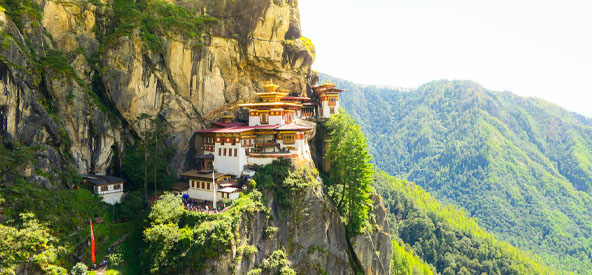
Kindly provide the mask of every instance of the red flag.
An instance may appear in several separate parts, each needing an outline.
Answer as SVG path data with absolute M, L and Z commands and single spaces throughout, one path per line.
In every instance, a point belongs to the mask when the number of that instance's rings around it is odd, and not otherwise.
M 95 241 L 93 231 L 93 227 L 92 220 L 90 221 L 91 235 L 91 252 L 92 262 L 94 265 L 95 261 Z

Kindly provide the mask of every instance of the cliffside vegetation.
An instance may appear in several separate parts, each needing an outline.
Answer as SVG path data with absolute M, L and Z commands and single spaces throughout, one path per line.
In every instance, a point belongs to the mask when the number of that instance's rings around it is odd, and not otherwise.
M 128 181 L 128 186 L 130 190 L 138 190 L 142 189 L 144 192 L 144 199 L 148 200 L 148 193 L 154 194 L 159 190 L 168 190 L 170 186 L 177 178 L 177 174 L 168 167 L 176 152 L 170 144 L 171 133 L 166 124 L 159 118 L 151 118 L 147 115 L 143 113 L 138 120 L 141 128 L 139 133 L 140 137 L 134 144 L 126 144 L 125 149 L 125 157 L 123 157 L 121 165 L 121 173 Z
M 333 200 L 342 217 L 350 235 L 360 234 L 369 225 L 369 213 L 373 206 L 369 195 L 374 191 L 371 187 L 371 181 L 373 170 L 373 165 L 369 163 L 371 156 L 368 151 L 366 141 L 360 127 L 342 111 L 328 119 L 325 125 L 330 132 L 330 138 L 326 157 L 330 167 L 325 185 L 329 195 Z
M 347 91 L 341 97 L 344 108 L 361 126 L 367 136 L 371 152 L 378 167 L 393 175 L 413 181 L 442 201 L 455 204 L 467 210 L 470 216 L 477 218 L 479 225 L 520 249 L 533 251 L 542 257 L 545 263 L 562 269 L 584 273 L 592 269 L 592 235 L 592 199 L 590 189 L 592 179 L 592 121 L 541 100 L 517 97 L 509 93 L 491 92 L 474 83 L 465 81 L 434 81 L 410 92 L 380 87 L 354 85 L 331 77 L 332 81 Z
M 121 206 L 115 208 L 102 202 L 87 189 L 73 190 L 49 190 L 37 184 L 31 183 L 20 183 L 0 189 L 0 214 L 7 219 L 1 226 L 9 236 L 4 235 L 2 250 L 7 255 L 0 255 L 1 262 L 8 264 L 12 263 L 11 268 L 26 261 L 29 257 L 38 258 L 43 261 L 38 262 L 42 269 L 53 268 L 52 265 L 68 269 L 80 260 L 90 266 L 90 248 L 88 244 L 90 237 L 89 220 L 98 217 L 102 217 L 102 223 L 94 225 L 94 232 L 97 250 L 96 258 L 100 260 L 105 254 L 108 247 L 120 237 L 137 226 L 135 218 L 139 217 L 138 206 L 134 205 L 123 210 Z M 116 223 L 115 218 L 127 218 L 131 220 L 124 223 Z
M 242 220 L 252 218 L 256 212 L 265 210 L 261 201 L 261 193 L 253 192 L 248 195 L 242 197 L 235 201 L 232 209 L 220 215 L 211 215 L 185 210 L 180 197 L 170 194 L 166 194 L 159 199 L 153 207 L 149 216 L 150 224 L 144 231 L 144 238 L 147 243 L 147 248 L 143 254 L 144 267 L 154 274 L 171 273 L 181 273 L 185 270 L 201 271 L 205 268 L 206 261 L 215 259 L 221 254 L 230 250 L 233 244 L 237 244 L 238 237 L 238 230 Z
M 66 270 L 59 266 L 60 262 L 58 259 L 64 252 L 65 248 L 57 245 L 57 239 L 52 236 L 47 227 L 39 223 L 39 222 L 32 213 L 21 213 L 18 221 L 12 221 L 13 226 L 8 226 L 0 223 L 0 239 L 3 243 L 0 247 L 0 274 L 15 274 L 15 269 L 26 262 L 33 270 L 37 270 L 49 274 L 67 274 Z M 0 205 L 4 199 L 0 197 Z
M 114 18 L 111 29 L 107 33 L 105 40 L 106 45 L 113 43 L 121 36 L 139 35 L 148 49 L 154 52 L 162 53 L 164 49 L 163 38 L 169 36 L 176 34 L 180 34 L 183 38 L 195 41 L 194 47 L 203 46 L 202 36 L 212 24 L 218 23 L 218 19 L 208 16 L 197 16 L 193 10 L 188 10 L 182 7 L 162 1 L 149 1 L 143 0 L 139 1 L 129 0 L 112 0 L 112 6 Z

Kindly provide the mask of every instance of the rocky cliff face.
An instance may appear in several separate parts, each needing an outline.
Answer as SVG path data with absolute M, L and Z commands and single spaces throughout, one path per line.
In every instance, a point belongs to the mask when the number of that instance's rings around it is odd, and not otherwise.
M 392 245 L 390 236 L 387 232 L 388 224 L 386 217 L 386 209 L 378 197 L 374 197 L 374 218 L 371 222 L 371 230 L 357 237 L 349 238 L 337 210 L 323 191 L 321 185 L 317 183 L 291 195 L 291 207 L 282 207 L 270 192 L 265 196 L 271 213 L 259 212 L 251 217 L 245 219 L 238 233 L 240 237 L 231 251 L 215 260 L 208 262 L 203 274 L 245 274 L 256 268 L 260 268 L 263 262 L 271 256 L 276 250 L 285 250 L 290 267 L 298 274 L 364 274 L 371 275 L 390 274 L 390 261 L 392 253 Z M 246 254 L 243 248 L 249 246 L 256 248 L 256 253 Z M 186 274 L 194 274 L 194 270 L 188 270 Z M 269 231 L 273 227 L 278 231 Z
M 161 50 L 152 50 L 140 36 L 141 26 L 131 26 L 129 33 L 111 38 L 119 15 L 115 6 L 125 4 L 127 0 L 70 1 L 48 0 L 8 1 L 0 15 L 0 130 L 27 145 L 41 145 L 46 149 L 39 152 L 37 167 L 59 181 L 59 172 L 71 167 L 82 173 L 107 171 L 112 165 L 124 142 L 132 139 L 139 129 L 138 116 L 142 114 L 163 118 L 175 136 L 172 141 L 178 152 L 173 164 L 175 169 L 183 169 L 193 133 L 226 112 L 238 113 L 233 104 L 249 100 L 270 79 L 297 94 L 304 94 L 316 77 L 310 68 L 314 58 L 314 47 L 301 37 L 297 0 L 162 1 L 186 8 L 198 16 L 206 15 L 216 18 L 218 22 L 209 26 L 199 38 L 188 38 L 174 30 L 160 36 Z M 49 179 L 41 177 L 40 181 L 49 183 Z

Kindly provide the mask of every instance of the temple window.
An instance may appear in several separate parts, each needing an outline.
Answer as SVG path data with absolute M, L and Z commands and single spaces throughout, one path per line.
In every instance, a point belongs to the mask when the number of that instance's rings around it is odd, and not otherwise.
M 286 144 L 294 144 L 295 142 L 295 138 L 293 134 L 285 134 L 287 135 L 283 135 L 283 143 Z
M 261 124 L 267 124 L 269 123 L 268 114 L 266 113 L 262 113 L 261 116 Z

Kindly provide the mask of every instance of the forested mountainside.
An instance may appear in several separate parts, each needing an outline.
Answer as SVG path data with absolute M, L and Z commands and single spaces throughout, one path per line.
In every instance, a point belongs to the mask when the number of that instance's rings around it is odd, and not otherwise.
M 491 234 L 482 229 L 475 219 L 468 218 L 466 213 L 453 206 L 442 204 L 434 198 L 422 188 L 413 183 L 390 176 L 384 172 L 378 170 L 375 174 L 374 187 L 382 199 L 387 209 L 387 215 L 393 239 L 393 252 L 392 269 L 395 274 L 459 274 L 547 274 L 557 272 L 541 264 L 539 258 L 535 255 L 526 253 L 504 242 L 500 242 Z
M 376 164 L 390 174 L 413 181 L 442 201 L 452 203 L 466 209 L 483 228 L 523 250 L 530 250 L 540 255 L 547 264 L 569 270 L 585 273 L 592 269 L 592 120 L 568 111 L 539 99 L 518 97 L 508 92 L 492 92 L 470 81 L 433 81 L 409 92 L 359 85 L 331 77 L 331 81 L 349 92 L 342 95 L 342 106 L 361 126 L 366 135 Z M 320 79 L 325 80 L 329 77 L 324 75 Z

